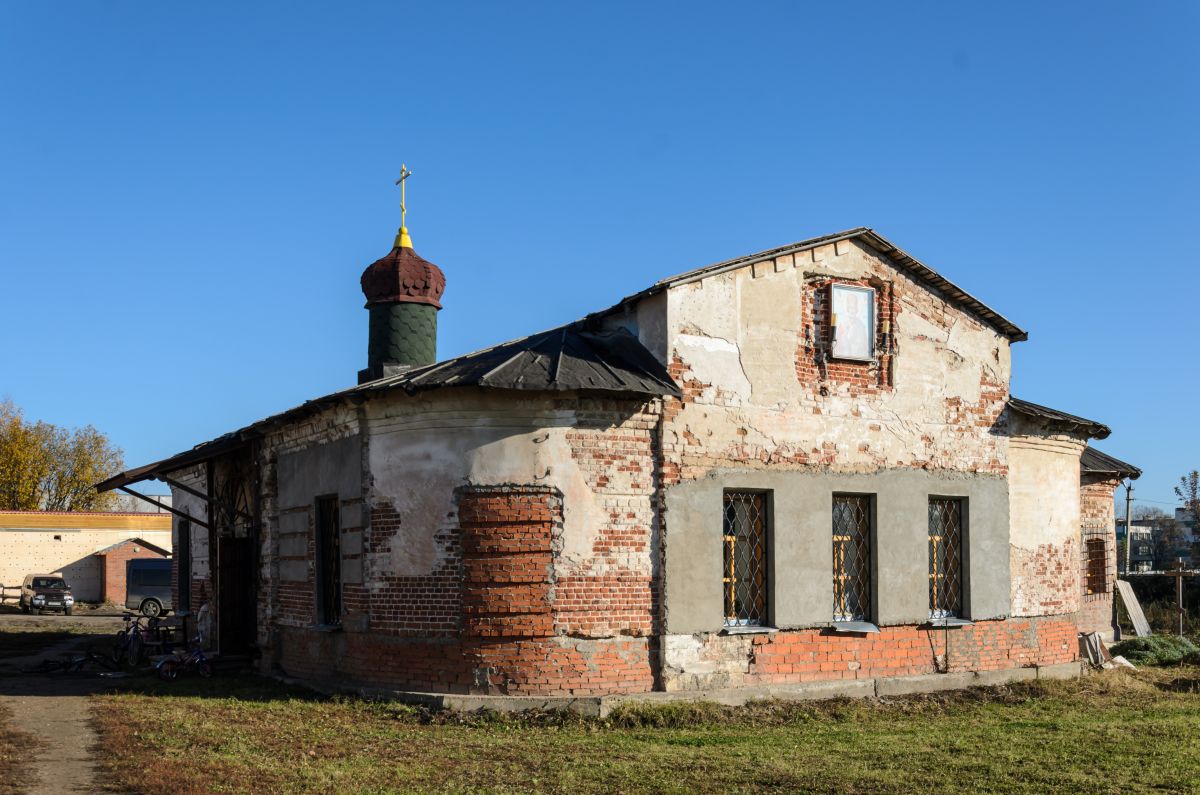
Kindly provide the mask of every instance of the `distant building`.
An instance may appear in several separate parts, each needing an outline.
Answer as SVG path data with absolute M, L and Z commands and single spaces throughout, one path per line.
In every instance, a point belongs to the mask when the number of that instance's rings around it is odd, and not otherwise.
M 1133 572 L 1145 572 L 1154 570 L 1154 551 L 1153 538 L 1154 520 L 1147 518 L 1132 520 L 1132 536 L 1130 541 L 1129 562 L 1129 570 Z M 1123 541 L 1126 537 L 1126 525 L 1125 518 L 1117 519 L 1117 537 Z
M 0 585 L 19 586 L 27 574 L 61 574 L 71 587 L 77 600 L 93 602 L 104 601 L 106 581 L 115 587 L 114 575 L 107 573 L 107 568 L 119 565 L 123 573 L 124 560 L 134 557 L 170 555 L 171 546 L 171 515 L 166 513 L 0 511 Z M 127 540 L 136 541 L 132 546 L 119 546 Z
M 1159 522 L 1167 518 L 1173 519 L 1181 530 L 1180 543 L 1176 548 L 1161 556 L 1173 560 L 1181 557 L 1186 564 L 1194 565 L 1195 557 L 1192 552 L 1192 546 L 1198 540 L 1195 520 L 1186 508 L 1176 508 L 1173 517 L 1145 517 L 1132 519 L 1132 535 L 1129 566 L 1131 572 L 1148 572 L 1156 569 L 1155 557 L 1155 544 L 1154 537 L 1156 526 Z M 1125 539 L 1125 519 L 1121 518 L 1116 521 L 1118 539 Z

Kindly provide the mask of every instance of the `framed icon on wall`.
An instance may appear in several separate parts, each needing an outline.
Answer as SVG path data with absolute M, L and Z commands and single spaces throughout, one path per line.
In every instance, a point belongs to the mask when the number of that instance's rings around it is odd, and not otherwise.
M 831 354 L 834 358 L 867 361 L 873 360 L 875 352 L 875 289 L 868 287 L 835 284 L 830 286 L 831 324 L 834 334 Z

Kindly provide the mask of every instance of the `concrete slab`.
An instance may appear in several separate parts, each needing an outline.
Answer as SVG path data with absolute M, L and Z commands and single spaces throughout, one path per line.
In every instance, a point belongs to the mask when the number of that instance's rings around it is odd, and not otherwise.
M 976 676 L 974 672 L 958 672 L 952 673 L 880 678 L 875 680 L 877 696 L 894 696 L 929 693 L 955 689 L 964 689 L 976 683 Z
M 977 672 L 974 686 L 997 686 L 1015 682 L 1036 680 L 1038 673 L 1037 667 L 1026 667 L 1028 668 L 1008 669 Z
M 930 693 L 984 686 L 995 686 L 1036 679 L 1069 679 L 1079 677 L 1083 671 L 1080 662 L 1058 665 L 979 672 L 960 672 L 859 680 L 827 681 L 781 685 L 760 685 L 735 688 L 626 694 L 587 697 L 547 696 L 470 695 L 388 690 L 368 688 L 342 689 L 369 698 L 392 699 L 407 703 L 466 712 L 486 709 L 502 712 L 516 712 L 528 710 L 569 710 L 588 717 L 606 717 L 622 705 L 708 702 L 737 707 L 758 700 L 804 701 L 843 697 L 850 698 L 889 697 Z
M 1037 668 L 1037 679 L 1049 679 L 1066 680 L 1079 678 L 1082 674 L 1083 667 L 1081 662 L 1072 662 L 1046 666 L 1041 666 Z

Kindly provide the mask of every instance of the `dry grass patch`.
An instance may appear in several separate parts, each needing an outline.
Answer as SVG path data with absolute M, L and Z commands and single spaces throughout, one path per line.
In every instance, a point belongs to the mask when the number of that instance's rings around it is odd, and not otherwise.
M 763 790 L 865 792 L 961 791 L 1044 792 L 1195 791 L 1200 784 L 1200 696 L 1190 684 L 1200 680 L 1200 668 L 1130 674 L 1111 672 L 1075 682 L 1044 682 L 910 698 L 809 703 L 763 702 L 740 708 L 685 703 L 625 707 L 603 721 L 558 712 L 518 715 L 433 713 L 396 704 L 320 697 L 257 680 L 195 680 L 95 698 L 95 714 L 106 739 L 103 762 L 115 786 L 143 792 L 394 792 L 425 791 L 692 792 Z
M 28 763 L 39 743 L 36 738 L 13 725 L 11 712 L 4 705 L 0 703 L 0 795 L 18 795 L 26 791 L 25 783 L 32 774 L 32 768 Z

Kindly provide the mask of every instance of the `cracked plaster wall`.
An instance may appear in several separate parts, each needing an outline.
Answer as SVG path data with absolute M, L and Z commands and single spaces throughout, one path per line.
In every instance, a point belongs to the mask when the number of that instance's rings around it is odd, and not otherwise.
M 451 562 L 458 548 L 438 540 L 453 537 L 458 527 L 456 491 L 465 486 L 533 485 L 555 488 L 562 494 L 563 516 L 561 535 L 555 540 L 553 580 L 561 596 L 587 594 L 594 613 L 611 607 L 610 615 L 582 619 L 579 613 L 559 612 L 560 630 L 595 636 L 649 633 L 654 481 L 649 455 L 656 416 L 644 414 L 641 402 L 592 400 L 464 389 L 377 401 L 367 404 L 369 488 L 368 500 L 373 511 L 384 505 L 394 509 L 399 527 L 388 533 L 373 532 L 367 559 L 367 583 L 373 591 L 386 587 L 386 577 L 416 578 L 429 576 Z M 644 591 L 645 608 L 627 611 L 629 590 Z
M 940 299 L 891 267 L 881 256 L 853 242 L 845 241 L 716 275 L 669 289 L 667 303 L 667 350 L 693 393 L 666 431 L 665 447 L 680 456 L 684 478 L 703 476 L 704 470 L 720 461 L 769 464 L 817 464 L 844 471 L 871 471 L 892 466 L 1004 473 L 1008 458 L 1004 437 L 990 432 L 1006 401 L 1010 372 L 1009 343 L 1003 336 Z M 814 344 L 814 282 L 833 280 L 889 284 L 894 294 L 895 351 L 889 385 L 880 388 L 858 380 L 808 378 L 798 364 Z
M 1081 609 L 1080 556 L 1080 457 L 1087 440 L 1014 417 L 1010 445 L 1009 501 L 1010 505 L 1010 570 L 1013 616 L 1032 616 L 1074 613 Z

